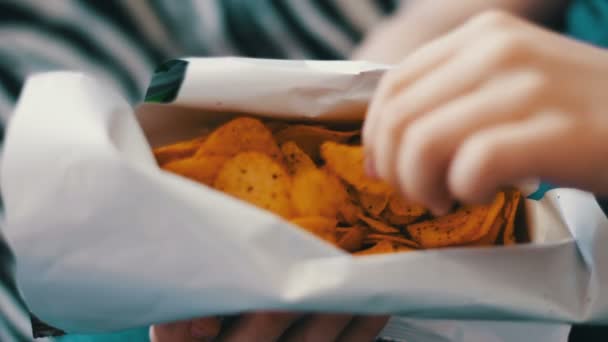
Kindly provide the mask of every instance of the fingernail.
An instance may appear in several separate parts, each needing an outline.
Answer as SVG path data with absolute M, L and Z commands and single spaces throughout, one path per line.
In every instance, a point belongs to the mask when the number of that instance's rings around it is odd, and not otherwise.
M 366 174 L 371 178 L 377 179 L 378 178 L 377 173 L 375 167 L 373 158 L 371 156 L 367 156 L 365 159 L 364 165 Z
M 191 336 L 196 339 L 198 340 L 205 341 L 211 341 L 211 338 L 206 330 L 196 326 L 197 325 L 193 325 L 190 330 Z

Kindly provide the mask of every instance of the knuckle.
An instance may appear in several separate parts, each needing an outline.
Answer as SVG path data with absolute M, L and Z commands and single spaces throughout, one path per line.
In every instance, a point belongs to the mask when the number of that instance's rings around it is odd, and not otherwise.
M 534 98 L 542 96 L 547 90 L 551 85 L 552 81 L 548 75 L 539 70 L 531 70 L 526 72 L 525 76 L 521 83 L 521 89 L 527 93 L 529 97 Z
M 474 26 L 478 28 L 501 28 L 505 27 L 510 26 L 514 19 L 511 15 L 506 12 L 502 10 L 496 9 L 491 9 L 475 16 L 469 21 L 470 25 Z
M 493 34 L 481 42 L 482 45 L 488 46 L 487 51 L 490 61 L 496 64 L 501 64 L 512 60 L 522 55 L 522 51 L 526 50 L 526 42 L 524 37 L 514 31 L 501 31 Z

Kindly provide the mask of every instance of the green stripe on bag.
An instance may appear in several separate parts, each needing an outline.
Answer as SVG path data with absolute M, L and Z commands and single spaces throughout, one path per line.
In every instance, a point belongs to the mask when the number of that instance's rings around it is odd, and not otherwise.
M 171 102 L 176 98 L 185 77 L 188 62 L 183 60 L 176 59 L 164 63 L 156 69 L 145 96 L 145 102 L 162 103 L 167 103 Z

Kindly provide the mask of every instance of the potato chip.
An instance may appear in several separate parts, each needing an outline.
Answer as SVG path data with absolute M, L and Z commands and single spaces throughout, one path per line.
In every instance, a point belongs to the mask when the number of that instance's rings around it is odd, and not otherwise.
M 290 126 L 287 122 L 279 121 L 266 121 L 265 123 L 264 121 L 265 126 L 274 134 Z
M 490 246 L 495 244 L 501 232 L 503 227 L 504 227 L 505 219 L 499 215 L 495 220 L 489 232 L 484 236 L 478 240 L 470 244 L 472 246 Z
M 514 190 L 509 192 L 511 205 L 509 212 L 505 211 L 505 215 L 506 223 L 503 234 L 503 245 L 511 245 L 516 243 L 515 232 L 515 220 L 517 211 L 521 198 L 521 192 Z
M 293 177 L 292 192 L 292 199 L 293 207 L 297 215 L 302 216 L 321 216 L 335 219 L 338 215 L 339 210 L 345 206 L 348 200 L 348 196 L 342 183 L 334 176 L 323 170 L 317 169 L 311 169 L 297 174 Z
M 435 219 L 414 224 L 408 226 L 407 230 L 412 238 L 422 246 L 426 248 L 433 248 L 467 244 L 477 240 L 488 233 L 491 228 L 494 221 L 500 212 L 505 202 L 505 198 L 504 193 L 498 193 L 495 199 L 491 206 L 469 206 L 463 207 L 453 213 Z
M 195 154 L 196 158 L 212 155 L 216 155 L 232 157 L 239 153 L 253 151 L 265 154 L 277 161 L 282 162 L 282 155 L 276 142 L 270 131 L 260 120 L 245 117 L 242 117 L 232 120 L 213 131 L 204 143 Z
M 370 194 L 362 192 L 359 195 L 359 201 L 362 207 L 366 212 L 372 216 L 377 217 L 380 215 L 387 205 L 389 198 L 388 194 Z
M 181 159 L 172 161 L 162 166 L 163 169 L 197 181 L 210 186 L 212 185 L 217 175 L 228 158 L 221 156 L 208 156 L 199 159 L 191 158 Z
M 367 217 L 364 215 L 359 215 L 359 219 L 364 222 L 372 229 L 382 233 L 400 233 L 399 229 L 396 228 L 388 225 L 380 221 Z
M 291 220 L 292 223 L 299 226 L 320 238 L 333 244 L 336 244 L 337 237 L 336 236 L 336 230 L 337 220 L 319 216 L 310 216 L 308 217 L 299 217 Z
M 398 245 L 386 240 L 383 240 L 378 242 L 373 246 L 367 249 L 353 253 L 356 256 L 379 254 L 395 253 L 415 251 L 417 249 L 413 249 L 406 246 Z
M 384 240 L 378 242 L 373 246 L 367 249 L 352 253 L 356 256 L 378 254 L 395 253 L 396 249 L 391 242 Z
M 282 166 L 268 156 L 259 152 L 244 152 L 225 162 L 214 183 L 215 188 L 259 207 L 266 209 L 279 215 L 285 217 L 291 216 L 290 188 L 291 184 L 290 177 Z
M 402 216 L 396 215 L 389 210 L 387 210 L 383 212 L 381 216 L 384 221 L 392 225 L 406 225 L 411 223 L 415 221 L 421 217 L 417 216 Z
M 368 234 L 365 239 L 365 242 L 375 242 L 383 240 L 389 241 L 397 244 L 406 246 L 410 248 L 420 248 L 420 245 L 414 241 L 397 235 L 381 234 Z
M 328 168 L 338 176 L 361 192 L 372 194 L 390 194 L 392 191 L 389 185 L 381 181 L 371 179 L 365 175 L 363 164 L 363 151 L 361 146 L 353 146 L 338 144 L 330 141 L 322 144 L 321 149 L 322 156 L 325 161 Z
M 306 153 L 314 160 L 319 160 L 320 153 L 319 148 L 323 142 L 330 141 L 344 143 L 354 136 L 360 134 L 360 130 L 350 131 L 343 131 L 331 130 L 323 127 L 310 125 L 292 125 L 277 132 L 275 136 L 278 143 L 281 144 L 287 141 L 293 141 Z
M 407 230 L 409 234 L 413 239 L 424 247 L 442 247 L 452 244 L 456 244 L 461 241 L 451 241 L 450 236 L 451 232 L 455 230 L 460 229 L 465 225 L 471 215 L 471 207 L 464 207 L 450 214 L 407 226 Z
M 500 215 L 503 210 L 504 206 L 506 202 L 506 197 L 504 192 L 499 192 L 495 197 L 493 203 L 487 208 L 487 212 L 486 216 L 479 229 L 475 229 L 471 232 L 474 234 L 470 237 L 470 241 L 476 241 L 484 236 L 489 233 L 496 218 Z
M 187 158 L 193 156 L 206 139 L 205 135 L 193 139 L 176 143 L 169 145 L 156 148 L 153 151 L 156 160 L 159 166 L 162 166 L 170 162 L 181 159 Z
M 343 206 L 339 208 L 338 213 L 338 219 L 342 222 L 347 223 L 352 225 L 356 224 L 359 220 L 359 215 L 363 214 L 361 208 L 354 204 L 351 200 L 347 200 L 343 205 Z
M 294 175 L 300 172 L 311 169 L 316 169 L 316 165 L 314 163 L 307 154 L 302 151 L 293 141 L 289 141 L 281 145 L 281 151 L 283 155 L 287 169 L 290 175 Z
M 366 176 L 363 165 L 364 156 L 359 131 L 337 131 L 314 125 L 294 125 L 280 121 L 262 121 L 254 118 L 240 117 L 223 124 L 208 135 L 155 149 L 154 154 L 161 168 L 214 187 L 223 192 L 289 219 L 298 226 L 346 251 L 359 255 L 412 251 L 424 248 L 437 248 L 453 246 L 486 246 L 516 243 L 515 220 L 522 193 L 512 190 L 497 194 L 492 204 L 484 206 L 464 206 L 445 216 L 432 218 L 427 209 L 404 198 L 387 183 Z
M 388 205 L 391 212 L 397 216 L 401 216 L 418 217 L 427 214 L 427 209 L 421 206 L 406 200 L 400 195 L 396 193 L 394 193 L 390 196 Z
M 363 241 L 365 237 L 365 231 L 363 228 L 356 226 L 347 228 L 345 233 L 340 237 L 337 244 L 341 248 L 346 251 L 350 252 L 354 252 L 361 249 L 363 245 Z

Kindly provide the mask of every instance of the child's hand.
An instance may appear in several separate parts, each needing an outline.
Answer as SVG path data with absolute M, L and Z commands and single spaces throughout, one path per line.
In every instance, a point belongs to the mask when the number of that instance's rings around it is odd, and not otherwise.
M 345 314 L 324 314 L 305 316 L 294 313 L 253 313 L 240 316 L 234 323 L 226 327 L 222 327 L 221 332 L 213 324 L 214 318 L 200 319 L 157 325 L 152 327 L 152 342 L 173 342 L 220 341 L 228 342 L 235 341 L 283 341 L 287 342 L 310 341 L 343 341 L 364 342 L 373 341 L 386 324 L 388 317 L 382 316 L 355 317 Z
M 470 202 L 487 201 L 498 188 L 535 176 L 564 186 L 575 186 L 600 193 L 608 193 L 608 52 L 541 29 L 519 19 L 497 12 L 492 12 L 476 17 L 460 28 L 420 49 L 384 77 L 370 106 L 363 133 L 369 171 L 399 187 L 408 198 L 428 206 L 436 213 L 444 213 L 454 199 Z

